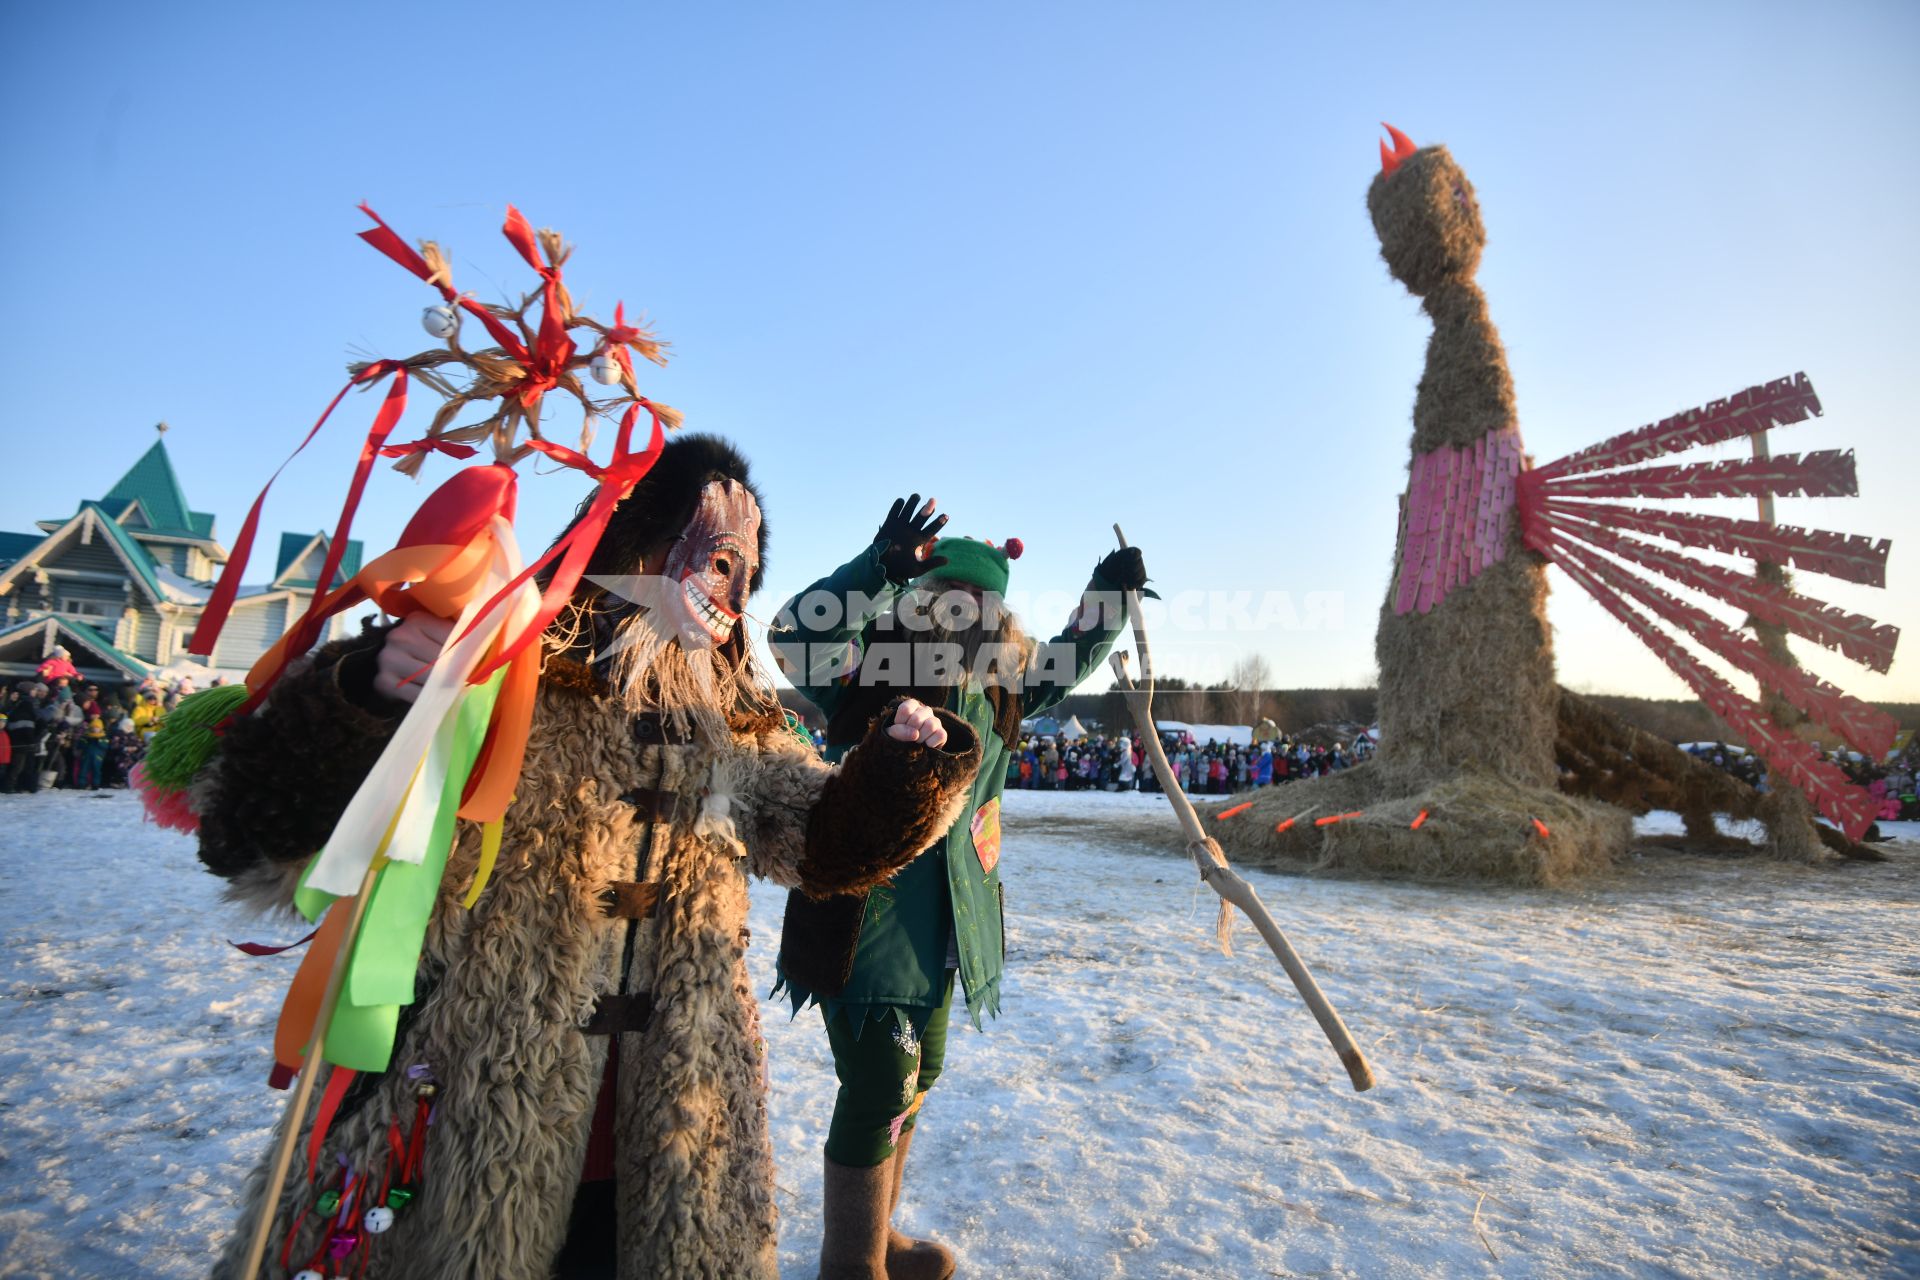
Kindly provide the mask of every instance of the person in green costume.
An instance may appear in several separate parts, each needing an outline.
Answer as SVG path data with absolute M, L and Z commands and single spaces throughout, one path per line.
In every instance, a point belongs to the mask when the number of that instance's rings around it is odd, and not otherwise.
M 821 1008 L 840 1084 L 826 1146 L 820 1276 L 825 1280 L 942 1280 L 955 1270 L 953 1253 L 935 1242 L 912 1240 L 890 1227 L 918 1112 L 942 1068 L 956 977 L 972 1024 L 999 1010 L 1004 955 L 1004 896 L 999 876 L 1001 796 L 1022 720 L 1055 705 L 1104 661 L 1124 623 L 1123 593 L 1147 581 L 1139 549 L 1123 548 L 1098 562 L 1075 615 L 1053 641 L 1035 647 L 1005 605 L 1010 563 L 1023 547 L 938 535 L 947 521 L 916 495 L 895 502 L 869 547 L 789 601 L 777 615 L 770 641 L 784 672 L 828 718 L 827 751 L 831 760 L 857 742 L 868 721 L 903 694 L 953 712 L 975 729 L 986 750 L 969 795 L 944 836 L 882 886 L 865 893 L 818 898 L 790 893 L 779 956 L 777 993 L 785 988 L 796 1014 L 811 1001 Z

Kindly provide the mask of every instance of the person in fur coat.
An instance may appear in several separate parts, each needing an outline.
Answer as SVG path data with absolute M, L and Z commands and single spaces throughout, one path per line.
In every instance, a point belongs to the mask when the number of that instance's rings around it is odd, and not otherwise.
M 527 754 L 493 877 L 470 911 L 461 902 L 476 873 L 480 831 L 461 824 L 388 1072 L 355 1078 L 329 1121 L 311 1182 L 305 1176 L 310 1132 L 275 1212 L 267 1273 L 390 1280 L 513 1280 L 776 1276 L 776 1222 L 762 1042 L 745 964 L 748 873 L 818 896 L 868 891 L 933 843 L 959 816 L 981 757 L 980 738 L 962 719 L 903 698 L 883 709 L 856 750 L 831 767 L 789 723 L 752 662 L 740 614 L 761 578 L 767 533 L 745 461 L 723 440 L 678 436 L 618 510 L 570 607 L 550 630 Z M 221 750 L 194 788 L 203 862 L 247 902 L 282 907 L 404 713 L 420 668 L 437 654 L 449 625 L 419 616 L 330 645 L 277 685 L 263 709 L 229 727 Z M 243 1194 L 240 1224 L 212 1272 L 218 1280 L 238 1280 L 269 1175 L 264 1160 Z M 326 1195 L 352 1174 L 379 1190 L 348 1214 Z M 415 1132 L 425 1132 L 421 1159 L 405 1159 Z

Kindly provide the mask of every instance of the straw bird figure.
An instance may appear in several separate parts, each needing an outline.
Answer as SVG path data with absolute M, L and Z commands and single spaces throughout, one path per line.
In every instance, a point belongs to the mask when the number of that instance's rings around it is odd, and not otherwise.
M 1220 841 L 1245 859 L 1309 858 L 1316 865 L 1431 877 L 1463 876 L 1550 883 L 1609 863 L 1628 847 L 1631 815 L 1659 806 L 1682 811 L 1692 834 L 1712 833 L 1714 812 L 1765 819 L 1774 853 L 1809 858 L 1821 849 L 1806 798 L 1854 837 L 1865 826 L 1860 794 L 1758 705 L 1745 700 L 1658 624 L 1667 626 L 1759 681 L 1770 708 L 1789 706 L 1866 750 L 1891 737 L 1891 720 L 1798 670 L 1780 638 L 1789 629 L 1882 670 L 1891 659 L 1893 631 L 1790 591 L 1778 566 L 1791 564 L 1860 581 L 1884 581 L 1885 543 L 1709 516 L 1613 506 L 1591 500 L 1854 493 L 1851 453 L 1616 471 L 1650 457 L 1761 432 L 1820 412 L 1804 375 L 1767 384 L 1609 440 L 1535 471 L 1523 451 L 1505 353 L 1475 275 L 1487 237 L 1472 184 L 1444 146 L 1418 147 L 1392 126 L 1366 200 L 1389 272 L 1419 299 L 1434 325 L 1415 401 L 1408 489 L 1402 502 L 1394 572 L 1376 634 L 1381 745 L 1370 763 L 1319 780 L 1261 792 L 1252 808 L 1212 820 Z M 1690 683 L 1714 711 L 1754 743 L 1775 773 L 1775 794 L 1766 797 L 1557 687 L 1546 607 L 1548 562 L 1559 564 Z M 1642 568 L 1749 612 L 1750 623 L 1773 628 L 1758 643 L 1653 585 Z M 1636 540 L 1631 531 L 1756 559 L 1761 571 L 1750 577 Z M 1857 851 L 1851 840 L 1822 828 L 1829 845 Z

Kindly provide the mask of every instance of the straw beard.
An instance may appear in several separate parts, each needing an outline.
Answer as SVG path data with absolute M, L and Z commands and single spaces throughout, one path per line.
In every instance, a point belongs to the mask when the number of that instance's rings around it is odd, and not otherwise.
M 774 688 L 755 662 L 742 623 L 718 646 L 702 635 L 690 639 L 684 619 L 675 619 L 675 606 L 650 593 L 646 601 L 638 603 L 603 594 L 588 602 L 576 601 L 564 618 L 576 644 L 592 637 L 593 668 L 631 715 L 656 714 L 679 732 L 705 742 L 724 742 L 742 721 L 777 722 L 783 717 Z

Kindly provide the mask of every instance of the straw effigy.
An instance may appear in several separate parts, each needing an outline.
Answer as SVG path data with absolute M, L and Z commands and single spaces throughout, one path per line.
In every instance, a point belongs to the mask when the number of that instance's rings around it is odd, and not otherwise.
M 1731 467 L 1656 468 L 1597 477 L 1581 474 L 1799 419 L 1820 410 L 1802 374 L 1604 443 L 1536 473 L 1522 449 L 1506 355 L 1475 276 L 1486 236 L 1472 185 L 1444 147 L 1419 148 L 1389 126 L 1396 143 L 1368 191 L 1368 206 L 1389 271 L 1419 299 L 1434 325 L 1414 406 L 1409 486 L 1402 503 L 1393 574 L 1376 633 L 1381 741 L 1374 760 L 1344 772 L 1261 791 L 1208 813 L 1208 830 L 1240 860 L 1361 874 L 1553 884 L 1605 869 L 1628 850 L 1633 815 L 1664 807 L 1681 812 L 1691 839 L 1721 842 L 1714 815 L 1763 821 L 1769 854 L 1802 862 L 1860 847 L 1813 822 L 1807 789 L 1854 835 L 1866 817 L 1841 777 L 1789 738 L 1793 707 L 1810 707 L 1872 740 L 1887 734 L 1890 722 L 1833 688 L 1805 680 L 1785 647 L 1788 628 L 1884 669 L 1893 640 L 1886 630 L 1791 594 L 1771 559 L 1820 549 L 1822 571 L 1869 576 L 1886 549 L 1836 535 L 1740 530 L 1742 548 L 1700 541 L 1725 531 L 1676 536 L 1763 560 L 1757 588 L 1731 584 L 1607 532 L 1616 510 L 1583 502 L 1588 496 L 1687 497 L 1745 493 L 1848 492 L 1851 461 L 1819 455 Z M 1765 796 L 1557 686 L 1546 608 L 1548 560 L 1561 565 L 1697 687 L 1716 712 L 1743 722 L 1775 772 L 1775 790 Z M 1569 538 L 1635 559 L 1731 602 L 1747 601 L 1777 624 L 1755 645 L 1585 550 L 1565 548 Z M 1761 680 L 1766 710 L 1745 703 L 1618 598 L 1621 589 L 1659 618 L 1704 632 L 1706 647 Z M 1787 697 L 1766 692 L 1774 679 L 1792 686 Z M 1627 510 L 1622 523 L 1657 514 Z
M 1606 866 L 1626 850 L 1632 823 L 1625 811 L 1561 793 L 1556 786 L 1557 689 L 1546 611 L 1545 562 L 1522 546 L 1517 521 L 1505 521 L 1481 571 L 1423 609 L 1402 607 L 1402 578 L 1423 572 L 1418 554 L 1409 560 L 1409 540 L 1426 532 L 1410 502 L 1403 505 L 1394 576 L 1376 633 L 1381 744 L 1372 762 L 1340 773 L 1260 792 L 1250 810 L 1212 826 L 1235 857 L 1249 862 L 1300 861 L 1317 868 L 1386 875 L 1554 883 Z M 1472 188 L 1445 148 L 1408 146 L 1373 181 L 1367 201 L 1389 271 L 1421 300 L 1434 325 L 1414 408 L 1411 447 L 1414 460 L 1484 451 L 1487 439 L 1518 441 L 1513 386 L 1501 342 L 1474 276 L 1486 238 Z

